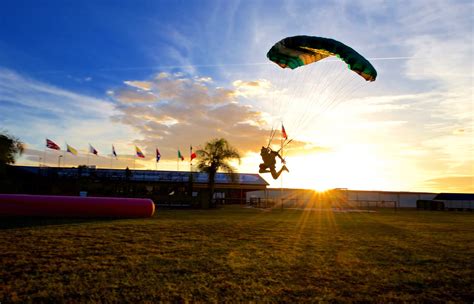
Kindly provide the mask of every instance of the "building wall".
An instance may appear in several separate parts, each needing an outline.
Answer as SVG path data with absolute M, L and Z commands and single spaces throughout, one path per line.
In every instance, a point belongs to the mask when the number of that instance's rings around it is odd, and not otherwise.
M 433 199 L 436 195 L 436 193 L 406 192 L 397 192 L 375 191 L 349 190 L 338 190 L 343 192 L 347 191 L 348 201 L 363 204 L 364 202 L 368 204 L 372 203 L 376 204 L 377 203 L 393 204 L 396 203 L 398 208 L 416 208 L 416 200 L 429 200 Z
M 83 192 L 90 196 L 131 197 L 152 198 L 156 204 L 164 203 L 169 205 L 175 203 L 198 204 L 204 197 L 208 197 L 208 181 L 199 174 L 192 175 L 197 179 L 189 180 L 190 172 L 160 171 L 118 170 L 82 168 L 55 168 L 19 166 L 8 166 L 8 180 L 0 180 L 0 193 L 44 194 L 51 195 L 65 195 L 76 196 Z M 250 190 L 265 189 L 267 184 L 258 174 L 238 174 L 238 183 L 215 183 L 216 198 L 220 199 L 220 203 L 238 203 L 243 204 L 245 200 L 245 193 Z M 226 180 L 220 172 L 221 180 Z
M 451 200 L 453 201 L 442 200 L 444 204 L 445 208 L 450 209 L 463 209 L 473 210 L 474 208 L 474 201 L 470 200 Z
M 280 201 L 283 197 L 283 204 L 290 205 L 296 202 L 300 206 L 308 206 L 308 205 L 324 207 L 338 207 L 349 206 L 357 208 L 371 207 L 406 208 L 416 208 L 416 204 L 417 200 L 432 200 L 436 195 L 436 193 L 410 192 L 365 191 L 361 190 L 355 190 L 337 189 L 319 193 L 311 190 L 301 189 L 268 189 L 265 191 L 254 191 L 248 192 L 246 197 L 247 203 L 253 198 L 267 199 Z

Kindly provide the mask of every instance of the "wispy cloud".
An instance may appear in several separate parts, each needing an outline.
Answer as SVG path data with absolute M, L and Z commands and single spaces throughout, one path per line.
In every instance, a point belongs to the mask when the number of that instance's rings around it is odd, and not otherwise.
M 79 94 L 56 87 L 24 76 L 8 69 L 0 68 L 0 99 L 3 104 L 8 102 L 20 106 L 42 113 L 46 112 L 54 116 L 66 115 L 73 117 L 83 117 L 87 113 L 89 117 L 99 118 L 108 116 L 113 109 L 113 103 L 103 100 Z
M 443 177 L 430 179 L 425 181 L 424 185 L 430 189 L 443 189 L 444 192 L 463 192 L 474 193 L 474 176 L 447 176 Z
M 113 103 L 110 101 L 73 92 L 24 76 L 14 71 L 2 68 L 0 72 L 0 109 L 2 113 L 0 121 L 10 132 L 18 136 L 27 143 L 29 147 L 41 149 L 44 145 L 44 141 L 46 137 L 56 140 L 61 144 L 67 140 L 74 145 L 87 147 L 87 143 L 98 138 L 104 143 L 99 144 L 97 148 L 108 147 L 113 140 L 122 141 L 123 135 L 128 135 L 133 138 L 131 131 L 128 127 L 110 121 L 110 116 L 117 112 Z

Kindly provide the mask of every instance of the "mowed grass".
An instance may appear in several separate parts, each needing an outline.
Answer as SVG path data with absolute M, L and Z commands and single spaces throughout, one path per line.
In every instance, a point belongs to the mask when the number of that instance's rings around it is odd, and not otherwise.
M 159 210 L 152 219 L 112 220 L 3 220 L 0 231 L 0 302 L 155 302 L 159 301 L 186 302 L 316 302 L 320 301 L 353 302 L 357 301 L 392 302 L 412 301 L 423 302 L 472 302 L 474 298 L 474 213 L 403 211 L 386 210 L 373 213 L 335 213 L 328 211 L 275 210 L 267 212 L 233 206 L 210 211 L 188 210 Z

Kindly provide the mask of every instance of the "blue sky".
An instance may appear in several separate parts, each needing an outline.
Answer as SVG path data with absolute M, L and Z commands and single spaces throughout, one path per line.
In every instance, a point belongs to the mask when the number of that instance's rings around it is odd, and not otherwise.
M 163 154 L 161 169 L 176 169 L 176 149 L 187 152 L 189 145 L 197 146 L 214 137 L 225 137 L 241 150 L 243 157 L 239 172 L 258 172 L 258 148 L 267 141 L 271 127 L 283 120 L 289 133 L 297 134 L 294 145 L 288 147 L 288 166 L 293 169 L 285 180 L 286 186 L 319 188 L 342 187 L 366 189 L 429 191 L 474 191 L 474 165 L 472 91 L 473 21 L 474 11 L 472 1 L 222 1 L 3 1 L 0 5 L 0 112 L 0 127 L 19 137 L 28 144 L 28 150 L 18 163 L 37 164 L 39 157 L 44 158 L 44 138 L 51 138 L 63 147 L 66 142 L 83 152 L 80 157 L 66 156 L 66 165 L 84 164 L 88 143 L 93 144 L 104 157 L 92 160 L 99 166 L 109 166 L 110 145 L 114 144 L 124 157 L 114 163 L 117 167 L 131 165 L 134 144 L 139 145 L 149 156 L 157 146 Z M 282 70 L 267 61 L 265 54 L 273 44 L 284 37 L 300 34 L 334 38 L 349 45 L 371 60 L 378 72 L 378 81 L 369 84 L 359 83 L 336 61 L 321 62 L 300 74 L 280 76 Z M 332 109 L 322 111 L 324 84 L 307 85 L 316 80 L 330 79 L 327 100 L 336 100 Z M 155 168 L 153 157 L 143 162 L 136 162 L 137 168 Z M 57 160 L 53 151 L 46 153 L 46 162 L 52 165 Z M 304 123 L 301 109 L 311 110 Z M 315 166 L 308 171 L 308 163 Z

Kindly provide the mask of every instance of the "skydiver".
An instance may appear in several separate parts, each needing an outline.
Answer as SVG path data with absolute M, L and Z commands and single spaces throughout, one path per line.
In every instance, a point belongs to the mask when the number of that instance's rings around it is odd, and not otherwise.
M 260 154 L 262 158 L 263 162 L 259 166 L 259 173 L 271 173 L 272 177 L 276 180 L 284 170 L 288 172 L 289 172 L 288 168 L 285 166 L 286 162 L 277 151 L 273 151 L 273 150 L 267 147 L 262 147 L 261 150 Z M 281 162 L 283 165 L 279 171 L 277 172 L 275 168 L 276 163 L 276 159 L 277 155 L 279 157 Z

